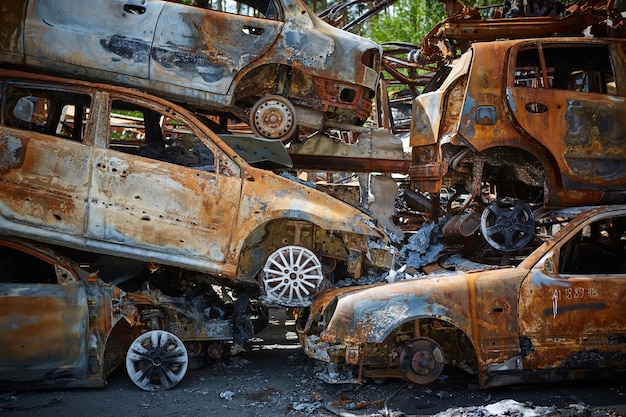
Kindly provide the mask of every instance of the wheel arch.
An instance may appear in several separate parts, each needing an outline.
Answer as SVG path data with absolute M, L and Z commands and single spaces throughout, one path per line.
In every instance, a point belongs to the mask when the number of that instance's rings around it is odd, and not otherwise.
M 407 317 L 402 323 L 390 331 L 385 338 L 386 343 L 394 344 L 399 347 L 415 338 L 423 338 L 432 339 L 440 345 L 444 353 L 446 364 L 452 365 L 475 375 L 478 371 L 478 355 L 477 350 L 468 331 L 463 329 L 462 326 L 450 317 L 438 317 L 423 315 L 419 316 Z M 406 337 L 412 333 L 411 338 Z
M 235 80 L 234 101 L 239 107 L 250 108 L 260 97 L 270 94 L 282 96 L 289 99 L 294 105 L 301 104 L 306 104 L 306 106 L 319 111 L 324 111 L 321 98 L 313 76 L 302 71 L 296 67 L 280 63 L 265 63 L 240 72 Z
M 113 326 L 106 338 L 103 351 L 102 364 L 103 374 L 105 378 L 118 368 L 124 364 L 127 351 L 132 342 L 140 335 L 145 326 L 132 326 L 127 320 L 121 319 Z
M 524 146 L 495 146 L 478 151 L 472 151 L 470 156 L 455 157 L 465 151 L 461 150 L 449 157 L 450 169 L 457 172 L 463 172 L 461 165 L 465 162 L 470 162 L 474 168 L 466 172 L 466 180 L 475 185 L 483 181 L 488 181 L 487 174 L 487 166 L 501 167 L 506 166 L 511 168 L 517 180 L 530 186 L 544 187 L 544 202 L 553 193 L 563 187 L 556 160 L 541 146 L 532 144 L 528 145 L 525 140 Z M 472 185 L 468 184 L 468 188 L 472 190 Z
M 304 216 L 302 217 L 275 218 L 257 226 L 248 236 L 243 243 L 239 255 L 237 279 L 253 280 L 262 269 L 269 255 L 281 247 L 292 245 L 304 247 L 314 252 L 320 259 L 324 256 L 340 259 L 347 258 L 348 252 L 343 239 Z

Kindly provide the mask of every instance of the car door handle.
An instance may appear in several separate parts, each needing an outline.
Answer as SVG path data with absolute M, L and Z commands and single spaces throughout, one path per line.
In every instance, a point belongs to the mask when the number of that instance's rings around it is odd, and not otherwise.
M 145 13 L 146 9 L 144 6 L 135 5 L 131 4 L 126 4 L 123 6 L 123 10 L 128 13 L 131 14 L 139 15 Z
M 265 30 L 264 28 L 257 27 L 251 26 L 245 25 L 247 26 L 243 26 L 242 30 L 245 34 L 258 36 L 263 34 Z
M 531 113 L 543 113 L 547 111 L 548 107 L 545 105 L 541 103 L 537 102 L 530 102 L 525 104 L 525 110 Z

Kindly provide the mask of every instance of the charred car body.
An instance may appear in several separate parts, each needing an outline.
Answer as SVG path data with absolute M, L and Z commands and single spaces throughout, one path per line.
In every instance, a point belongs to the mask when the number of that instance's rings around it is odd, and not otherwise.
M 409 171 L 412 189 L 431 196 L 433 218 L 438 216 L 439 194 L 444 189 L 471 196 L 475 203 L 480 203 L 486 194 L 501 199 L 485 209 L 480 224 L 483 234 L 492 245 L 501 251 L 515 251 L 528 243 L 533 233 L 535 209 L 618 203 L 626 201 L 626 158 L 623 151 L 626 140 L 624 117 L 626 113 L 625 41 L 616 39 L 570 38 L 543 38 L 536 39 L 484 42 L 475 43 L 458 59 L 440 69 L 422 94 L 415 99 L 411 131 L 412 165 Z
M 2 233 L 24 237 L 81 250 L 156 263 L 204 273 L 238 288 L 248 289 L 261 287 L 268 301 L 287 306 L 308 305 L 313 294 L 332 280 L 333 271 L 359 278 L 368 267 L 389 268 L 393 261 L 393 250 L 387 244 L 387 236 L 370 218 L 354 208 L 308 186 L 250 165 L 192 113 L 167 101 L 129 89 L 5 70 L 0 72 L 2 103 L 0 127 L 0 229 Z M 241 147 L 244 142 L 233 139 L 234 146 Z
M 452 365 L 477 375 L 480 386 L 484 388 L 517 383 L 572 379 L 622 372 L 626 369 L 626 320 L 622 308 L 626 293 L 626 269 L 624 265 L 626 234 L 626 205 L 563 209 L 560 213 L 564 221 L 573 219 L 516 267 L 502 267 L 463 273 L 434 274 L 395 283 L 356 288 L 333 289 L 319 294 L 305 317 L 297 323 L 300 340 L 307 354 L 322 363 L 324 379 L 330 382 L 357 382 L 366 377 L 400 377 L 419 384 L 426 384 L 437 379 L 446 365 Z
M 275 139 L 288 139 L 294 135 L 297 125 L 320 129 L 329 124 L 344 127 L 359 125 L 369 117 L 380 68 L 380 47 L 372 42 L 331 26 L 322 21 L 300 0 L 229 1 L 223 11 L 171 1 L 152 0 L 135 2 L 92 1 L 87 8 L 82 1 L 60 1 L 14 0 L 3 7 L 0 48 L 2 64 L 22 67 L 59 75 L 139 88 L 176 102 L 217 114 L 232 115 L 250 124 L 257 136 Z
M 22 239 L 0 236 L 0 326 L 3 336 L 0 346 L 0 387 L 28 389 L 37 388 L 102 387 L 111 373 L 117 368 L 125 365 L 129 376 L 139 388 L 149 391 L 168 389 L 177 385 L 184 377 L 188 368 L 201 368 L 208 357 L 219 358 L 234 335 L 233 319 L 252 321 L 252 311 L 237 311 L 236 302 L 228 304 L 218 299 L 205 277 L 173 268 L 148 269 L 144 263 L 135 263 L 132 268 L 136 273 L 129 275 L 128 261 L 123 269 L 111 259 L 103 261 L 83 252 L 80 264 L 49 247 Z M 100 271 L 105 272 L 111 281 L 120 281 L 120 286 L 100 279 Z M 160 285 L 175 292 L 166 295 L 154 285 Z M 129 287 L 146 282 L 150 284 L 130 291 Z M 94 261 L 83 265 L 85 260 Z

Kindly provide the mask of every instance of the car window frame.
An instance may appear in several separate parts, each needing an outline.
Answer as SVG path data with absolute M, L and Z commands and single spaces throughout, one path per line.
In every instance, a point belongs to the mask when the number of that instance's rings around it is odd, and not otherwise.
M 173 117 L 186 125 L 200 141 L 211 150 L 216 161 L 215 174 L 230 176 L 241 178 L 245 170 L 242 159 L 226 145 L 219 138 L 214 132 L 211 132 L 214 137 L 207 133 L 208 128 L 196 118 L 192 115 L 185 114 L 186 109 L 175 109 L 168 103 L 162 103 L 150 99 L 150 97 L 132 96 L 111 90 L 107 92 L 103 100 L 106 100 L 106 105 L 101 106 L 99 111 L 104 113 L 100 114 L 106 122 L 106 134 L 98 135 L 96 146 L 107 149 L 113 150 L 110 145 L 111 133 L 110 121 L 109 116 L 111 112 L 112 103 L 119 100 L 128 102 L 133 104 L 156 112 L 167 117 Z M 179 164 L 172 164 L 176 166 L 193 169 L 195 168 Z M 228 148 L 234 156 L 224 150 Z M 142 156 L 135 155 L 137 158 Z M 165 163 L 171 162 L 161 161 Z
M 610 43 L 606 42 L 574 42 L 558 41 L 554 42 L 542 40 L 531 40 L 516 44 L 508 51 L 508 62 L 506 74 L 507 79 L 506 82 L 507 88 L 515 89 L 520 88 L 531 88 L 547 90 L 555 90 L 568 91 L 573 95 L 583 94 L 586 96 L 591 94 L 595 94 L 604 97 L 620 96 L 620 87 L 618 79 L 618 69 L 616 65 L 616 58 Z M 546 50 L 555 49 L 573 49 L 576 48 L 585 48 L 606 49 L 606 56 L 609 61 L 615 86 L 615 92 L 580 91 L 568 88 L 562 88 L 554 86 L 550 79 L 551 74 L 547 66 L 545 54 Z M 541 81 L 540 85 L 534 86 L 528 86 L 516 84 L 516 78 L 515 74 L 518 67 L 517 63 L 520 52 L 535 50 L 538 56 L 540 66 L 538 69 L 540 72 Z
M 71 283 L 78 283 L 82 281 L 75 270 L 69 266 L 63 264 L 56 259 L 46 254 L 12 241 L 0 239 L 0 247 L 14 250 L 38 259 L 43 263 L 47 264 L 54 270 L 55 282 L 43 282 L 39 281 L 31 282 L 22 281 L 14 282 L 0 282 L 0 284 L 17 286 L 44 285 L 51 285 L 56 286 Z
M 285 14 L 281 2 L 276 0 L 268 0 L 266 9 L 264 12 L 253 4 L 259 1 L 249 0 L 227 0 L 227 9 L 230 4 L 241 4 L 251 9 L 263 14 L 260 16 L 238 13 L 235 11 L 226 10 L 215 8 L 207 2 L 201 2 L 205 4 L 199 4 L 196 2 L 188 6 L 199 8 L 205 10 L 216 12 L 262 19 L 281 21 L 284 21 Z M 272 4 L 275 8 L 274 12 L 276 13 L 275 17 L 268 17 L 268 11 Z
M 90 103 L 88 108 L 93 110 L 94 102 L 94 98 L 92 93 L 79 86 L 68 84 L 52 83 L 45 81 L 38 81 L 26 79 L 15 79 L 8 77 L 0 80 L 2 86 L 0 94 L 0 125 L 15 129 L 37 133 L 88 145 L 92 144 L 89 128 L 91 116 L 91 112 L 86 112 L 81 122 L 85 124 L 80 140 L 76 140 L 74 137 L 70 137 L 26 128 L 19 126 L 9 126 L 5 117 L 5 113 L 11 110 L 8 103 L 9 95 L 8 90 L 12 87 L 21 88 L 25 90 L 31 90 L 54 91 L 61 93 L 80 95 L 89 97 Z M 61 119 L 53 121 L 55 125 L 59 125 Z M 41 94 L 43 98 L 47 94 Z

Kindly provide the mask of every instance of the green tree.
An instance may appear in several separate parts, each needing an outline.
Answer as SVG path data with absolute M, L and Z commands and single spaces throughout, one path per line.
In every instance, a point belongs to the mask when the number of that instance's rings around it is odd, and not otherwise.
M 371 39 L 379 43 L 390 41 L 398 41 L 419 44 L 424 35 L 439 21 L 445 17 L 445 11 L 442 3 L 430 0 L 400 0 L 382 13 L 372 19 L 369 26 Z
M 405 42 L 419 44 L 426 33 L 428 33 L 438 22 L 447 17 L 445 11 L 444 4 L 434 0 L 398 0 L 393 6 L 373 18 L 369 25 L 369 37 L 373 40 L 379 43 L 394 41 Z M 472 7 L 481 6 L 486 6 L 492 3 L 487 0 L 474 0 L 463 2 L 468 6 Z M 488 14 L 488 9 L 484 12 Z

